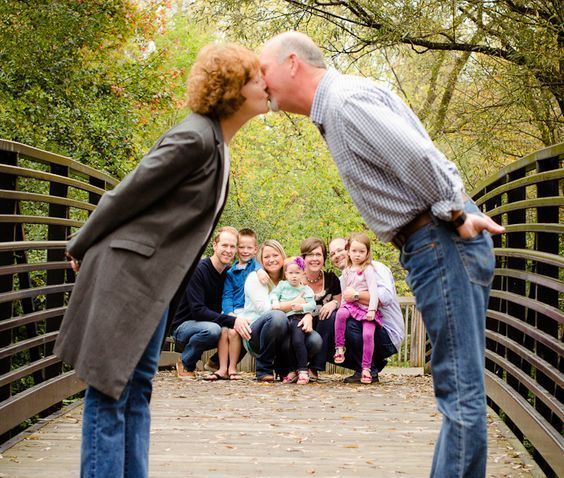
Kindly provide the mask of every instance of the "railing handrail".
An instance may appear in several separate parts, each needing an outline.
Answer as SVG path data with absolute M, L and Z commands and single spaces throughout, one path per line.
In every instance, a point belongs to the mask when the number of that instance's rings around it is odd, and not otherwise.
M 511 173 L 524 168 L 532 169 L 538 161 L 564 155 L 564 142 L 562 142 L 531 153 L 507 165 L 478 183 L 469 195 L 473 198 L 489 185 L 494 183 L 510 174 Z
M 549 475 L 564 476 L 564 439 L 561 434 L 564 410 L 558 390 L 564 388 L 564 377 L 559 368 L 564 352 L 560 334 L 564 323 L 564 314 L 560 297 L 564 289 L 561 273 L 564 265 L 561 248 L 561 239 L 564 229 L 561 220 L 564 201 L 562 194 L 564 143 L 560 143 L 530 154 L 508 165 L 480 182 L 471 195 L 484 213 L 496 218 L 506 226 L 506 233 L 493 238 L 497 265 L 487 316 L 486 347 L 486 379 L 488 400 L 491 407 L 499 413 L 522 442 L 526 439 L 535 449 L 534 458 Z
M 58 334 L 58 327 L 66 309 L 66 302 L 74 281 L 74 274 L 63 256 L 70 228 L 78 228 L 95 208 L 95 203 L 105 190 L 117 184 L 117 179 L 63 156 L 11 141 L 0 140 L 0 207 L 0 218 L 3 236 L 0 237 L 0 437 L 16 424 L 67 398 L 69 392 L 75 393 L 83 388 L 73 374 L 66 374 L 68 369 L 52 352 L 53 344 Z M 400 351 L 401 361 L 412 360 L 412 365 L 422 366 L 425 359 L 425 333 L 413 297 L 400 298 L 408 338 Z M 165 361 L 177 358 L 165 350 L 161 359 Z M 11 338 L 23 329 L 27 332 L 15 342 Z M 24 191 L 19 190 L 17 181 L 22 181 L 26 187 Z M 21 363 L 20 355 L 28 352 L 30 356 Z M 26 160 L 22 167 L 20 160 L 23 156 Z M 43 309 L 35 303 L 46 303 Z M 73 187 L 72 198 L 68 191 Z M 56 187 L 58 194 L 51 192 Z M 58 276 L 50 279 L 51 273 Z M 5 234 L 9 228 L 13 233 Z M 20 310 L 11 314 L 16 307 Z
M 69 157 L 47 151 L 24 144 L 4 139 L 0 139 L 0 150 L 17 153 L 27 156 L 48 164 L 55 164 L 68 167 L 74 171 L 83 175 L 93 177 L 101 180 L 113 186 L 114 186 L 120 181 L 106 173 L 97 170 L 89 166 L 79 162 Z

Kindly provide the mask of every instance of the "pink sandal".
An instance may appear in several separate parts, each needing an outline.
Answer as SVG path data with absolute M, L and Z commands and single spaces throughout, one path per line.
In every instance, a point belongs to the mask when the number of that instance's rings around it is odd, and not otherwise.
M 298 381 L 298 373 L 294 371 L 292 372 L 291 372 L 283 378 L 282 382 L 285 384 L 294 383 Z
M 344 362 L 345 360 L 345 348 L 343 347 L 336 347 L 334 356 L 334 360 L 335 364 L 340 364 Z
M 361 379 L 361 383 L 366 384 L 371 384 L 373 380 L 372 377 L 370 369 L 366 368 L 362 370 Z
M 299 371 L 298 376 L 297 384 L 300 385 L 304 385 L 309 383 L 310 379 L 308 371 L 307 370 L 305 371 Z

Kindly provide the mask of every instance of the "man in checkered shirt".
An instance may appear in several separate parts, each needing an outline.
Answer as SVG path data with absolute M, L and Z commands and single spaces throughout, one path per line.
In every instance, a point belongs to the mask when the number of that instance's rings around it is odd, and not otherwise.
M 350 195 L 366 222 L 382 241 L 390 241 L 400 249 L 400 260 L 408 272 L 407 280 L 414 293 L 433 347 L 431 365 L 437 405 L 443 416 L 443 424 L 436 446 L 431 472 L 432 477 L 466 477 L 477 478 L 485 476 L 487 451 L 486 406 L 484 377 L 485 317 L 495 261 L 490 234 L 502 233 L 504 229 L 480 211 L 466 195 L 457 169 L 433 144 L 420 121 L 398 96 L 368 79 L 342 74 L 326 67 L 321 51 L 308 36 L 297 32 L 285 32 L 266 42 L 261 55 L 261 64 L 273 111 L 281 110 L 309 116 L 324 138 Z

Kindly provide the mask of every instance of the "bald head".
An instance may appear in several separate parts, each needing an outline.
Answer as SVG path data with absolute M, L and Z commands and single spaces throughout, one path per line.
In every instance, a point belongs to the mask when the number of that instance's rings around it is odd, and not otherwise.
M 327 71 L 321 50 L 307 35 L 299 32 L 292 31 L 280 34 L 274 37 L 265 44 L 260 57 L 261 69 L 270 99 L 271 111 L 281 110 L 304 115 L 309 115 L 316 89 L 322 77 Z
M 280 34 L 274 37 L 265 44 L 264 50 L 268 49 L 274 52 L 280 64 L 293 52 L 297 57 L 305 63 L 316 68 L 321 68 L 326 69 L 326 65 L 321 50 L 313 41 L 310 37 L 303 33 L 294 31 L 289 31 Z

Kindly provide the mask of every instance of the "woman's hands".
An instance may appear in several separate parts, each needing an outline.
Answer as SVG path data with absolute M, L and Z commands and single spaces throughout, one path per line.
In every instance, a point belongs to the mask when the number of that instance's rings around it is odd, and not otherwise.
M 308 313 L 308 314 L 304 315 L 302 319 L 298 322 L 298 327 L 301 327 L 304 333 L 308 333 L 313 331 L 313 319 L 312 315 Z
M 234 325 L 234 329 L 243 339 L 248 340 L 251 338 L 251 334 L 252 330 L 250 324 L 250 320 L 242 317 L 238 317 L 235 321 Z
M 291 301 L 280 302 L 279 306 L 279 310 L 282 310 L 283 312 L 287 312 L 291 310 L 296 311 L 303 311 L 303 304 L 307 303 L 304 297 L 304 293 L 302 292 Z
M 349 303 L 354 302 L 358 299 L 358 295 L 357 291 L 353 288 L 351 287 L 347 287 L 343 292 L 343 297 L 345 301 Z
M 258 269 L 260 270 L 257 270 L 257 276 L 259 281 L 262 285 L 266 285 L 269 283 L 270 279 L 270 277 L 266 271 L 262 269 Z
M 64 254 L 66 259 L 70 264 L 72 269 L 75 273 L 79 273 L 78 272 L 80 268 L 80 261 L 72 256 L 66 250 Z
M 331 300 L 322 306 L 319 312 L 319 319 L 322 320 L 326 320 L 331 314 L 333 312 L 338 308 L 339 304 L 340 303 L 336 300 Z

